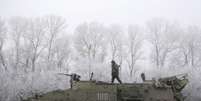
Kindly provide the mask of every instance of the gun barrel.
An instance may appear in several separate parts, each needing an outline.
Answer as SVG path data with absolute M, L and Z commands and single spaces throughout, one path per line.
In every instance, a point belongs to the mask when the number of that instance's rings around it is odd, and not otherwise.
M 60 75 L 71 76 L 73 76 L 71 74 L 59 73 L 56 74 Z

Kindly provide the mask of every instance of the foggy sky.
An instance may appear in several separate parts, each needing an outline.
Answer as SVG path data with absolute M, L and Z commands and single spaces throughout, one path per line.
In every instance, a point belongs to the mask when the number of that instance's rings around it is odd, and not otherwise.
M 69 25 L 73 25 L 81 23 L 85 21 L 96 21 L 107 24 L 115 23 L 122 24 L 128 24 L 143 23 L 152 18 L 164 18 L 168 20 L 177 21 L 181 23 L 194 24 L 201 25 L 201 0 L 0 0 L 0 16 L 4 17 L 19 16 L 31 17 L 36 16 L 41 16 L 49 14 L 59 15 L 65 17 Z

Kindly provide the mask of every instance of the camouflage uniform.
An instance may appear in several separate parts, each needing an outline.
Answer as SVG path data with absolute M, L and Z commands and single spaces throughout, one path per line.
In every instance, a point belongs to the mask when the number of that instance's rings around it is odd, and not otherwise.
M 121 83 L 122 83 L 119 77 L 119 69 L 120 65 L 116 64 L 114 60 L 111 61 L 112 65 L 112 82 L 113 84 L 115 77 L 121 85 Z

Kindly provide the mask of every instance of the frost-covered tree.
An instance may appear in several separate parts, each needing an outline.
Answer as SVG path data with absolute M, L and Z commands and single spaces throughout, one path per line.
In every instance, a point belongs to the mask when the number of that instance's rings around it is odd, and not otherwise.
M 153 48 L 152 53 L 152 57 L 156 67 L 159 68 L 163 67 L 167 61 L 168 56 L 170 52 L 172 52 L 175 48 L 177 44 L 176 45 L 177 35 L 177 29 L 173 28 L 177 26 L 173 26 L 175 25 L 165 20 L 161 19 L 153 19 L 147 23 L 147 26 L 149 35 L 148 39 L 150 43 L 151 43 Z
M 54 53 L 52 51 L 55 44 L 54 44 L 57 39 L 61 33 L 65 29 L 66 25 L 65 19 L 59 16 L 49 15 L 51 16 L 48 16 L 44 17 L 45 23 L 47 27 L 46 34 L 48 35 L 46 35 L 48 43 L 48 52 L 47 57 L 48 65 L 49 63 L 52 59 L 52 57 Z
M 60 71 L 64 70 L 64 71 L 68 72 L 70 65 L 71 60 L 72 62 L 71 58 L 72 59 L 71 55 L 72 57 L 72 49 L 71 45 L 72 47 L 71 43 L 72 44 L 70 39 L 71 37 L 69 36 L 68 36 L 61 38 L 57 39 L 57 40 L 54 47 L 52 48 L 54 48 L 53 53 L 54 51 L 54 57 L 56 64 L 56 65 Z
M 78 26 L 75 30 L 75 37 L 74 44 L 76 51 L 77 49 L 78 55 L 82 56 L 82 58 L 87 59 L 88 69 L 88 74 L 90 75 L 92 71 L 92 61 L 94 62 L 98 62 L 102 60 L 102 61 L 105 60 L 101 57 L 104 55 L 105 49 L 105 44 L 103 44 L 105 39 L 104 38 L 104 31 L 105 29 L 103 25 L 99 23 L 95 23 L 96 22 L 92 23 L 84 23 Z
M 10 32 L 11 40 L 13 40 L 14 46 L 13 52 L 14 58 L 13 65 L 17 71 L 18 68 L 20 64 L 21 66 L 21 52 L 22 54 L 21 49 L 22 37 L 24 33 L 26 33 L 27 26 L 27 22 L 26 18 L 20 17 L 12 17 L 9 22 Z
M 128 48 L 127 56 L 126 60 L 129 68 L 130 74 L 131 79 L 134 73 L 134 77 L 136 72 L 137 72 L 136 64 L 138 60 L 140 60 L 142 54 L 141 50 L 143 38 L 143 34 L 139 26 L 137 25 L 130 25 L 127 30 L 128 30 L 128 39 L 127 50 Z
M 28 28 L 26 35 L 25 33 L 24 36 L 24 37 L 27 43 L 26 42 L 28 49 L 27 51 L 29 51 L 29 56 L 30 56 L 28 61 L 30 61 L 31 67 L 32 72 L 35 72 L 36 70 L 36 63 L 44 49 L 45 49 L 47 44 L 45 38 L 45 32 L 46 26 L 43 19 L 41 18 L 36 18 L 34 19 L 30 19 L 28 25 L 27 24 Z
M 185 32 L 184 33 L 182 42 L 180 43 L 181 47 L 182 52 L 183 51 L 185 60 L 184 64 L 187 65 L 195 66 L 198 62 L 199 64 L 200 58 L 200 54 L 199 56 L 200 52 L 201 42 L 200 40 L 201 36 L 201 29 L 196 26 L 189 26 Z
M 123 59 L 123 51 L 122 53 L 123 49 L 122 50 L 123 46 L 123 40 L 125 36 L 125 32 L 124 34 L 123 29 L 120 25 L 111 25 L 108 29 L 108 38 L 109 46 L 107 46 L 111 49 L 110 50 L 109 54 L 111 54 L 111 60 L 118 60 L 120 63 L 121 66 Z

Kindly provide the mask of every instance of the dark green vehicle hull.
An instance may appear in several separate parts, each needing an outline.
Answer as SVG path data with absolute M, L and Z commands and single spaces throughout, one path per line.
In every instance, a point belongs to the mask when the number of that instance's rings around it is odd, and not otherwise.
M 29 98 L 26 100 L 24 101 L 177 101 L 174 96 L 174 94 L 171 88 L 172 87 L 156 87 L 153 83 L 149 82 L 139 83 L 117 84 L 113 84 L 109 83 L 92 81 L 80 81 L 78 82 L 74 82 L 73 87 L 72 89 L 64 90 L 53 91 L 39 96 Z

